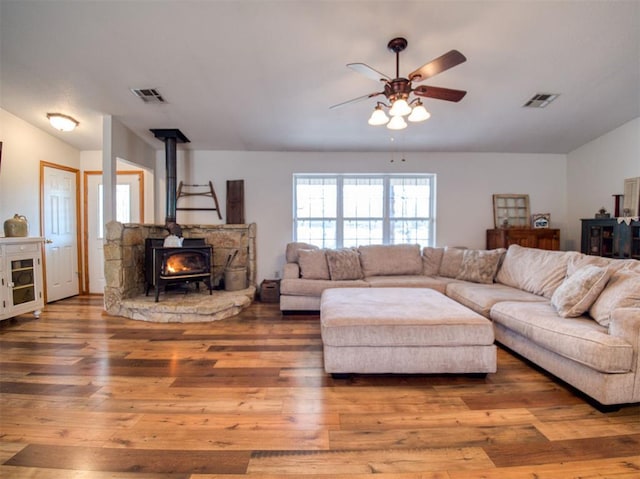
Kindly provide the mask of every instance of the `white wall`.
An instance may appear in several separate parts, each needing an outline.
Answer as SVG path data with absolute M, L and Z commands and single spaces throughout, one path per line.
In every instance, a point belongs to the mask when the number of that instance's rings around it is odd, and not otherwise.
M 635 119 L 567 154 L 567 217 L 572 219 L 567 226 L 566 237 L 571 243 L 572 249 L 580 250 L 581 224 L 580 219 L 593 217 L 602 206 L 614 216 L 614 199 L 611 195 L 623 193 L 624 178 L 640 177 L 640 118 Z
M 116 170 L 119 162 L 125 161 L 134 165 L 139 165 L 155 175 L 156 157 L 155 150 L 112 115 L 103 115 L 103 139 L 102 162 L 104 193 L 104 215 L 105 223 L 115 219 L 115 198 Z
M 437 173 L 437 245 L 463 245 L 475 248 L 485 248 L 485 230 L 493 227 L 492 193 L 530 194 L 531 213 L 551 213 L 552 227 L 564 229 L 566 225 L 566 159 L 564 155 L 466 153 L 406 153 L 404 163 L 396 153 L 392 162 L 390 153 L 239 152 L 235 151 L 190 151 L 178 150 L 178 181 L 199 184 L 213 181 L 224 219 L 220 222 L 213 212 L 178 212 L 178 222 L 184 224 L 214 224 L 225 223 L 226 180 L 243 179 L 245 183 L 245 216 L 247 222 L 257 223 L 257 279 L 272 278 L 276 271 L 280 274 L 284 260 L 284 247 L 292 238 L 292 173 L 321 172 L 354 173 L 364 172 L 385 173 Z M 162 196 L 156 209 L 160 218 L 164 217 L 163 173 L 158 167 L 157 197 Z M 158 163 L 164 162 L 164 150 L 157 153 Z
M 29 222 L 29 236 L 40 236 L 40 162 L 43 161 L 73 168 L 80 169 L 80 151 L 74 148 L 42 130 L 33 126 L 4 110 L 0 109 L 0 139 L 3 143 L 2 156 L 0 167 L 0 223 L 17 213 L 26 216 Z

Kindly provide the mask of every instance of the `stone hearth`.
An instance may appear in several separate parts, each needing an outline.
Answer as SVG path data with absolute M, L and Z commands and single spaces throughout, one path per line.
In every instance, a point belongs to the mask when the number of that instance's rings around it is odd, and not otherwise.
M 200 291 L 192 290 L 187 292 L 172 290 L 161 293 L 159 302 L 155 302 L 154 294 L 145 295 L 144 260 L 146 237 L 163 238 L 169 234 L 163 226 L 154 225 L 124 224 L 110 221 L 106 228 L 106 242 L 104 248 L 106 284 L 104 298 L 105 309 L 109 314 L 139 320 L 158 322 L 198 322 L 219 320 L 239 313 L 251 304 L 256 292 L 256 224 L 238 225 L 182 225 L 184 238 L 204 238 L 206 243 L 213 246 L 212 269 L 215 281 L 223 276 L 226 260 L 234 251 L 238 251 L 232 266 L 246 268 L 248 288 L 238 291 L 214 290 L 211 296 L 205 287 Z
M 169 290 L 163 294 L 163 301 L 155 302 L 152 293 L 147 296 L 141 295 L 123 300 L 119 309 L 119 315 L 137 320 L 156 322 L 205 322 L 223 319 L 236 315 L 251 304 L 255 294 L 255 287 L 252 286 L 244 290 L 228 292 L 224 291 L 214 291 L 210 296 L 207 290 L 183 292 Z

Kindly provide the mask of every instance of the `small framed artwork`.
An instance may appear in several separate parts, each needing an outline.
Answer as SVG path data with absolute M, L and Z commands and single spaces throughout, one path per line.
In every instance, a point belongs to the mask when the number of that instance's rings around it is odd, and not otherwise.
M 624 180 L 623 216 L 628 217 L 632 217 L 639 216 L 640 212 L 640 176 L 635 178 L 628 178 Z
M 493 194 L 494 220 L 495 228 L 528 228 L 530 223 L 529 195 L 525 194 Z
M 550 228 L 550 213 L 539 213 L 537 214 L 533 214 L 531 218 L 531 224 L 532 228 L 536 229 L 545 228 Z

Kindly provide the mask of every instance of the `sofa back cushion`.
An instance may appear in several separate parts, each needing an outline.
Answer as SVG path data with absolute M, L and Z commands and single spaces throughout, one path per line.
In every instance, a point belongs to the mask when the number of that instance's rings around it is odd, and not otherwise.
M 297 252 L 301 249 L 309 250 L 314 249 L 319 249 L 318 246 L 302 242 L 292 242 L 287 244 L 286 249 L 286 255 L 285 255 L 287 263 L 298 263 L 299 256 Z
M 311 279 L 330 280 L 330 275 L 328 265 L 326 258 L 325 250 L 321 249 L 298 249 L 298 261 L 300 268 L 301 277 L 305 279 Z
M 622 268 L 626 268 L 633 260 L 616 259 L 579 253 L 569 259 L 567 267 L 567 276 L 572 276 L 577 271 L 586 266 L 592 265 L 610 269 L 612 272 Z M 634 261 L 637 263 L 640 265 L 640 261 Z
M 422 253 L 423 275 L 432 276 L 438 275 L 442 261 L 444 252 L 444 248 L 440 247 L 424 247 Z
M 543 250 L 534 248 L 522 247 L 518 245 L 511 245 L 508 249 L 503 262 L 496 276 L 497 282 L 545 297 L 550 299 L 558 286 L 562 283 L 566 276 L 568 260 L 580 253 Z
M 438 274 L 443 277 L 456 278 L 460 272 L 464 256 L 465 248 L 449 247 L 448 246 L 444 248 L 443 256 Z
M 631 308 L 640 308 L 640 273 L 625 268 L 615 271 L 612 275 L 604 289 L 589 309 L 589 313 L 593 319 L 603 326 L 609 326 L 611 312 L 615 309 L 628 307 Z
M 422 274 L 423 267 L 422 258 L 420 254 L 420 246 L 417 244 L 402 244 L 398 245 L 364 245 L 359 247 L 358 250 L 362 267 L 362 272 L 365 277 L 374 276 L 405 275 L 415 275 Z

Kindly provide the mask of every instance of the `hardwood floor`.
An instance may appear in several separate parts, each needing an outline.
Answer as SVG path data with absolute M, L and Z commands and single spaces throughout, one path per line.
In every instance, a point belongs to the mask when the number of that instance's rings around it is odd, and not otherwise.
M 137 478 L 214 479 L 247 475 L 270 478 L 401 478 L 410 479 L 640 478 L 640 405 L 626 406 L 615 412 L 601 413 L 570 389 L 507 351 L 498 350 L 498 372 L 483 378 L 463 376 L 356 376 L 336 381 L 323 372 L 318 316 L 281 316 L 277 305 L 256 303 L 237 317 L 204 324 L 156 324 L 108 316 L 102 312 L 102 297 L 82 296 L 47 305 L 39 321 L 27 315 L 0 323 L 0 475 L 4 478 Z

